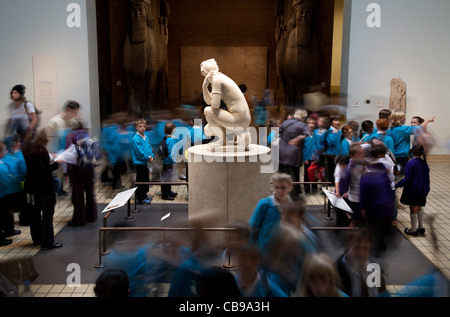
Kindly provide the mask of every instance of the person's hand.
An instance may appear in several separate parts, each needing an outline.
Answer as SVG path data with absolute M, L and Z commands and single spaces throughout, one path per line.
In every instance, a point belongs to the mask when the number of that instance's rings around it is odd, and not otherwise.
M 60 165 L 65 162 L 63 161 L 65 160 L 57 160 L 56 162 Z
M 289 141 L 288 142 L 289 145 L 297 145 L 303 140 L 306 138 L 306 135 L 301 135 L 297 137 L 293 139 L 292 139 Z
M 153 158 L 154 157 L 150 156 L 148 161 L 151 162 L 153 161 Z

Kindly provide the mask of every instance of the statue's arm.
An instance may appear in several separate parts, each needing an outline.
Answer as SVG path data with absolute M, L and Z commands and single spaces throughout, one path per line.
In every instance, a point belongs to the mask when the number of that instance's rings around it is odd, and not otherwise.
M 212 97 L 211 93 L 210 93 L 208 88 L 209 86 L 209 82 L 206 77 L 203 83 L 202 89 L 203 93 L 203 98 L 206 104 L 211 105 Z
M 211 105 L 213 109 L 217 109 L 220 108 L 221 103 L 222 91 L 222 82 L 217 80 L 212 82 L 212 90 L 211 94 L 212 96 Z

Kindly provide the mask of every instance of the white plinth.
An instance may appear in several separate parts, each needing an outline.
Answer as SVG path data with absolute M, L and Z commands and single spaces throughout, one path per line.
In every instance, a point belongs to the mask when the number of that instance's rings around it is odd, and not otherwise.
M 229 224 L 236 221 L 248 221 L 258 201 L 270 194 L 270 179 L 272 174 L 266 171 L 269 164 L 270 148 L 258 145 L 250 145 L 248 151 L 236 151 L 231 148 L 224 147 L 226 152 L 211 152 L 206 145 L 199 145 L 189 148 L 188 176 L 189 180 L 189 218 L 206 213 L 214 212 L 214 227 L 225 227 Z

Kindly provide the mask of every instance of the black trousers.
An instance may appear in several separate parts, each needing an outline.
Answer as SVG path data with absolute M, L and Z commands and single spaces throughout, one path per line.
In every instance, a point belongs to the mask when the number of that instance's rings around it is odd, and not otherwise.
M 7 196 L 0 198 L 0 231 L 2 234 L 6 234 L 6 235 L 13 232 L 14 230 L 14 217 L 11 211 L 12 201 L 13 195 L 7 195 Z
M 150 182 L 149 170 L 147 166 L 148 165 L 135 165 L 136 171 L 136 182 Z M 136 199 L 140 201 L 141 201 L 147 198 L 147 194 L 149 190 L 150 186 L 148 185 L 137 185 L 136 194 Z
M 56 200 L 55 195 L 44 195 L 34 194 L 34 206 L 31 217 L 30 229 L 30 233 L 34 244 L 39 246 L 39 244 L 43 247 L 50 247 L 54 242 L 54 235 L 53 218 L 55 207 Z

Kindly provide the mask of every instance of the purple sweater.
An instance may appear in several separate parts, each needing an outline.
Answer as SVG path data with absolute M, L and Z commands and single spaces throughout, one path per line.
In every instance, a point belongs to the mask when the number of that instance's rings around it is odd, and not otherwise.
M 385 168 L 384 164 L 380 163 L 377 163 L 367 166 L 367 172 L 361 175 L 360 186 L 360 204 L 361 210 L 365 210 L 365 214 L 368 220 L 371 221 L 387 220 L 391 219 L 394 211 L 395 197 L 395 193 L 391 186 L 391 184 Z

